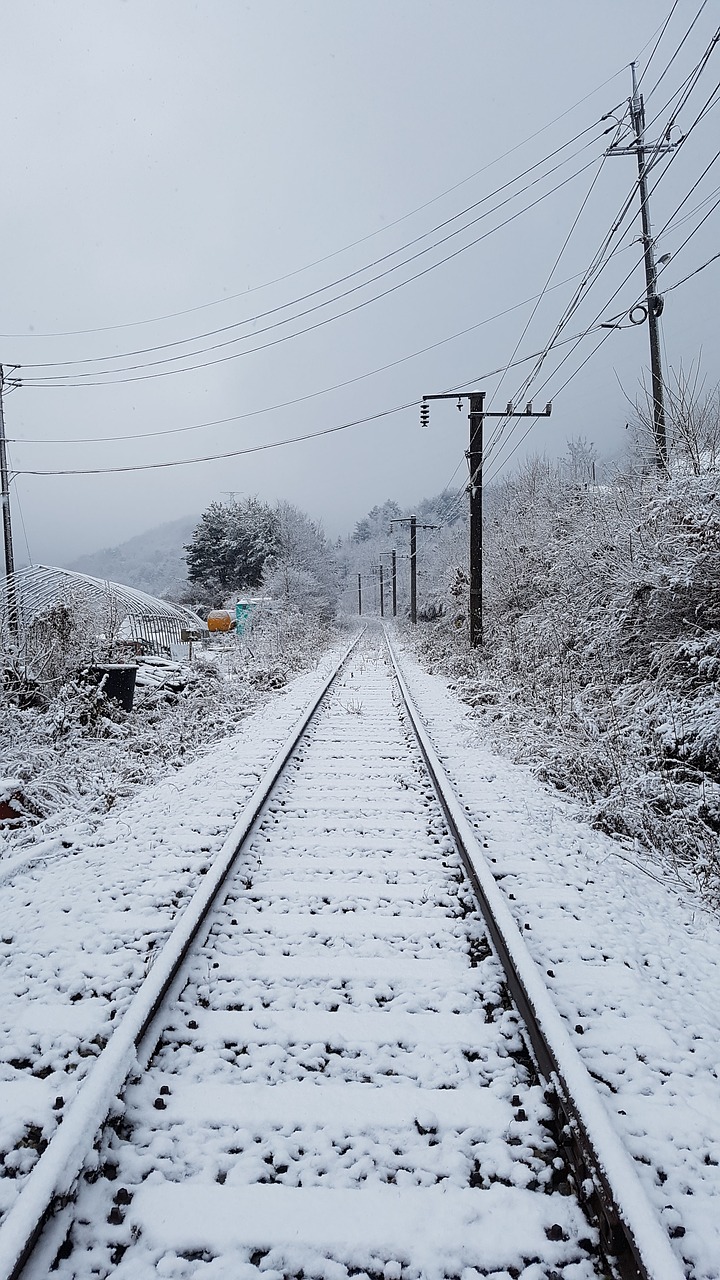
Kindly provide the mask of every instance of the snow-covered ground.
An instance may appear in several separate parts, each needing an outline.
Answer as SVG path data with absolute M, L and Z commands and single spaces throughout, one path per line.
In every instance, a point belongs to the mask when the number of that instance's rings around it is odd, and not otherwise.
M 417 705 L 446 768 L 467 805 L 513 913 L 619 1129 L 635 1159 L 647 1190 L 693 1278 L 715 1280 L 720 1274 L 720 1005 L 717 998 L 720 967 L 720 930 L 717 919 L 694 895 L 660 879 L 658 868 L 633 848 L 590 828 L 556 792 L 537 782 L 528 768 L 515 765 L 484 746 L 477 720 L 449 689 L 444 679 L 424 672 L 406 648 L 402 658 Z
M 691 895 L 663 882 L 636 852 L 587 827 L 555 793 L 537 783 L 528 769 L 513 765 L 484 747 L 477 723 L 442 680 L 426 673 L 405 653 L 409 683 L 438 750 L 474 820 L 494 870 L 581 1053 L 638 1165 L 647 1189 L 694 1280 L 716 1280 L 720 1275 L 720 1011 L 717 1000 L 720 942 L 717 920 Z M 0 903 L 0 1023 L 0 1151 L 19 1145 L 5 1165 L 0 1183 L 0 1213 L 7 1210 L 87 1068 L 101 1048 L 177 914 L 215 854 L 257 780 L 327 669 L 329 655 L 317 670 L 298 679 L 194 763 L 114 808 L 87 839 L 60 841 L 3 864 Z
M 77 1084 L 106 1042 L 116 1017 L 125 1007 L 167 934 L 276 752 L 344 649 L 345 643 L 326 654 L 315 669 L 296 679 L 230 735 L 203 753 L 197 760 L 145 789 L 91 826 L 70 822 L 53 836 L 0 861 L 0 1153 L 20 1145 L 1 1165 L 0 1214 L 6 1213 L 55 1128 L 56 1121 L 76 1092 Z

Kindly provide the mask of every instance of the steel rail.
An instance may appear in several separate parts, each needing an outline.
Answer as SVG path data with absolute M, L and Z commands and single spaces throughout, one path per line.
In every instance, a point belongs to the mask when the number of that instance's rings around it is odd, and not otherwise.
M 138 1063 L 138 1049 L 180 971 L 195 938 L 214 907 L 235 866 L 236 861 L 258 823 L 275 786 L 317 710 L 362 637 L 364 630 L 356 635 L 269 765 L 200 885 L 191 898 L 107 1044 L 99 1056 L 48 1145 L 27 1179 L 25 1186 L 0 1227 L 0 1280 L 19 1280 L 46 1223 L 56 1209 L 63 1208 L 91 1152 L 96 1135 L 112 1111 L 114 1101 Z
M 630 1156 L 613 1126 L 593 1081 L 567 1031 L 542 976 L 529 951 L 448 776 L 432 744 L 413 699 L 386 628 L 387 647 L 409 721 L 483 915 L 514 1000 L 524 1023 L 539 1071 L 548 1084 L 566 1145 L 564 1152 L 571 1167 L 579 1199 L 598 1226 L 604 1251 L 616 1264 L 622 1280 L 685 1280 L 685 1272 L 646 1194 Z

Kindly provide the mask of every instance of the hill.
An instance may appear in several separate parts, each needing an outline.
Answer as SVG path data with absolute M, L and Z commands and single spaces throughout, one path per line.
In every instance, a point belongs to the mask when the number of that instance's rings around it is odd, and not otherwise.
M 185 544 L 189 542 L 199 517 L 187 516 L 174 521 L 165 523 L 136 536 L 114 547 L 101 550 L 81 557 L 66 567 L 91 575 L 116 581 L 142 590 L 156 596 L 176 598 L 187 589 L 187 572 L 185 560 Z

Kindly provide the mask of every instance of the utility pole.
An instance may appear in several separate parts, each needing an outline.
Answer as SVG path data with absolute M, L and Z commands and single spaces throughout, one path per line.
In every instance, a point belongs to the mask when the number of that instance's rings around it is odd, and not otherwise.
M 384 585 L 383 566 L 381 561 L 379 567 L 379 580 L 380 602 L 380 614 L 381 618 L 384 618 Z
M 634 308 L 630 315 L 631 321 L 636 312 L 642 317 L 633 323 L 648 322 L 651 370 L 653 431 L 655 444 L 655 464 L 659 471 L 666 472 L 668 462 L 663 379 L 658 321 L 664 306 L 664 298 L 657 293 L 657 273 L 650 217 L 647 175 L 660 156 L 675 149 L 674 145 L 666 141 L 652 147 L 651 157 L 648 161 L 645 137 L 645 113 L 643 97 L 638 90 L 635 63 L 631 64 L 632 80 L 632 96 L 629 102 L 633 140 L 632 145 L 625 147 L 614 146 L 609 149 L 608 155 L 636 155 L 638 170 L 638 184 L 641 206 L 642 238 L 646 284 L 646 301 L 642 307 Z
M 411 621 L 413 625 L 417 625 L 417 519 L 414 513 L 410 518 L 410 597 Z
M 358 573 L 358 612 L 359 616 L 362 616 L 362 577 L 360 573 Z
M 392 559 L 392 601 L 393 617 L 397 617 L 397 574 L 396 551 L 394 548 L 391 553 Z
M 417 625 L 417 529 L 428 530 L 438 529 L 438 526 L 426 524 L 418 525 L 416 514 L 406 518 L 397 518 L 390 521 L 391 528 L 397 524 L 409 524 L 410 528 L 410 615 L 412 624 Z M 395 583 L 395 552 L 393 552 L 393 579 Z M 393 597 L 395 611 L 396 608 L 396 593 Z
M 480 392 L 469 396 L 469 447 L 467 454 L 469 472 L 470 520 L 469 538 L 470 544 L 469 625 L 471 648 L 482 643 L 483 627 L 482 608 L 483 569 L 483 445 L 484 393 Z
M 2 513 L 8 618 L 11 634 L 17 636 L 18 628 L 17 604 L 13 577 L 14 571 L 14 561 L 11 519 L 9 483 L 3 405 L 3 395 L 5 383 L 3 367 L 0 363 L 0 501 L 2 505 Z
M 470 562 L 469 611 L 469 637 L 471 647 L 479 647 L 483 638 L 483 425 L 486 417 L 509 419 L 513 417 L 544 417 L 550 415 L 552 406 L 550 402 L 542 412 L 534 413 L 532 407 L 532 402 L 528 402 L 524 411 L 516 412 L 511 402 L 503 412 L 489 411 L 484 410 L 485 392 L 475 391 L 423 395 L 421 406 L 421 426 L 429 425 L 430 400 L 456 400 L 460 411 L 464 400 L 469 401 L 469 447 L 466 453 L 469 470 L 469 482 L 467 488 L 470 500 L 469 556 Z

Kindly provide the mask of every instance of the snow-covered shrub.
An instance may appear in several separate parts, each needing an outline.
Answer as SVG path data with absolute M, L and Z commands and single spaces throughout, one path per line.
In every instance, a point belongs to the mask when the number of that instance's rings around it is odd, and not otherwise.
M 115 701 L 107 699 L 99 685 L 71 678 L 45 693 L 42 709 L 7 698 L 0 698 L 0 774 L 19 783 L 21 820 L 0 824 L 0 857 L 78 823 L 92 826 L 113 805 L 139 787 L 184 764 L 223 735 L 231 733 L 258 702 L 287 681 L 289 674 L 314 664 L 334 634 L 318 622 L 278 609 L 265 639 L 260 631 L 250 647 L 231 636 L 218 637 L 218 644 L 196 653 L 192 666 L 155 658 L 139 663 L 133 711 L 126 714 Z
M 720 702 L 715 681 L 720 670 L 720 474 L 705 467 L 699 475 L 691 467 L 666 480 L 633 468 L 602 474 L 594 458 L 589 465 L 576 451 L 564 464 L 535 458 L 487 496 L 484 551 L 484 645 L 481 650 L 469 651 L 463 604 L 467 600 L 467 563 L 459 558 L 445 570 L 448 616 L 418 630 L 418 640 L 434 664 L 441 663 L 496 743 L 535 768 L 542 777 L 582 800 L 592 820 L 606 831 L 639 840 L 673 862 L 675 869 L 705 885 L 720 886 Z M 460 613 L 461 627 L 452 626 L 452 606 Z M 596 484 L 580 478 L 595 466 Z

